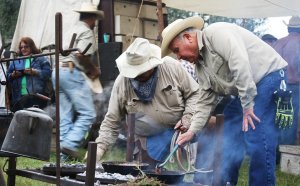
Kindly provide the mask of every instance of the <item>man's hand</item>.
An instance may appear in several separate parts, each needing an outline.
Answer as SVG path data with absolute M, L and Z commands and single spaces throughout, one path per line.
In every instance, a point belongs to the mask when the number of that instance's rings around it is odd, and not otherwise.
M 177 144 L 182 147 L 183 146 L 189 142 L 194 138 L 195 134 L 193 132 L 189 131 L 188 131 L 184 133 L 182 133 L 180 134 L 177 139 L 176 144 Z
M 22 73 L 18 71 L 13 71 L 12 75 L 11 73 L 11 78 L 14 79 L 15 79 L 22 76 Z
M 102 163 L 100 161 L 102 158 L 105 152 L 104 150 L 99 147 L 98 146 L 97 144 L 97 150 L 96 159 L 96 163 Z M 85 156 L 83 160 L 86 162 L 87 160 L 88 154 L 88 150 L 85 154 Z
M 248 108 L 250 109 L 246 109 L 244 110 L 243 121 L 242 131 L 248 132 L 246 131 L 248 131 L 248 127 L 249 123 L 250 125 L 251 126 L 253 130 L 255 130 L 255 126 L 253 120 L 256 120 L 254 121 L 260 122 L 260 119 L 254 114 L 253 109 L 254 108 Z
M 38 75 L 38 70 L 32 68 L 28 68 L 24 70 L 24 74 L 34 76 Z
M 190 120 L 186 117 L 188 116 L 184 116 L 181 118 L 182 119 L 178 121 L 174 128 L 176 130 L 180 130 L 182 132 L 186 132 L 190 126 Z

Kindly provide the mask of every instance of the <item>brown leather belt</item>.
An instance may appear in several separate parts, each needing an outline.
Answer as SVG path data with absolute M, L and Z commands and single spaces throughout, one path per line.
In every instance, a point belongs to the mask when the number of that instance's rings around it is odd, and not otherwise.
M 69 62 L 59 62 L 59 66 L 61 67 L 65 67 L 70 69 L 70 70 L 72 73 L 75 67 L 74 63 L 71 61 L 67 61 Z

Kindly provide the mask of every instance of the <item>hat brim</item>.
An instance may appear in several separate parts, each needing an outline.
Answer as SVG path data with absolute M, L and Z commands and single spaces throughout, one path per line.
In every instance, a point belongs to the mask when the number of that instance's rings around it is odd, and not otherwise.
M 283 20 L 283 22 L 287 27 L 296 28 L 300 28 L 300 27 L 299 23 L 298 25 L 291 25 Z
M 139 65 L 131 65 L 128 63 L 128 59 L 125 51 L 116 59 L 117 66 L 119 70 L 121 75 L 128 78 L 134 78 L 141 74 L 150 70 L 154 68 L 163 63 L 163 61 L 161 58 L 161 52 L 160 47 L 157 46 L 153 44 L 150 44 L 151 50 L 151 54 L 152 52 L 150 59 L 146 62 L 143 63 Z
M 93 14 L 97 15 L 97 19 L 100 20 L 104 19 L 104 12 L 100 10 L 72 10 L 79 13 L 86 13 Z
M 193 16 L 195 17 L 191 17 L 184 19 L 181 21 L 173 25 L 171 24 L 172 29 L 171 27 L 168 31 L 169 32 L 164 33 L 165 37 L 164 35 L 161 46 L 162 57 L 166 56 L 167 55 L 172 52 L 168 49 L 168 48 L 171 41 L 180 33 L 184 30 L 191 27 L 199 29 L 202 29 L 204 25 L 204 20 L 200 17 L 199 17 Z

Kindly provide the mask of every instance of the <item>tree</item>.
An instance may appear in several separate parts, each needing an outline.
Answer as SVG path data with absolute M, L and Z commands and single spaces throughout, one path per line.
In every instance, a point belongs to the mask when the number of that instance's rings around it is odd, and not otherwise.
M 0 32 L 4 41 L 6 41 L 12 39 L 15 29 L 18 16 L 19 8 L 20 8 L 21 0 L 1 0 L 0 3 Z
M 205 21 L 206 25 L 216 22 L 227 22 L 234 23 L 245 28 L 250 31 L 257 35 L 260 35 L 260 32 L 255 30 L 258 27 L 263 24 L 265 24 L 265 19 L 247 19 L 233 18 L 229 18 L 220 16 L 216 16 L 194 12 L 187 11 L 171 8 L 167 8 L 168 14 L 168 22 L 170 23 L 174 21 L 179 18 L 185 18 L 193 16 L 198 16 L 202 17 Z

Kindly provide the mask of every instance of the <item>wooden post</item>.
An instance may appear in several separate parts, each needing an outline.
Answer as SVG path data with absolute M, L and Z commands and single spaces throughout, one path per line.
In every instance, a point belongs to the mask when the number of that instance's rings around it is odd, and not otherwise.
M 131 162 L 133 161 L 133 156 L 134 144 L 135 138 L 134 140 L 135 128 L 135 114 L 128 114 L 126 120 L 127 125 L 128 129 L 127 134 L 127 138 L 126 155 L 126 161 Z
M 161 34 L 164 28 L 163 12 L 162 11 L 162 2 L 161 0 L 157 0 L 157 9 L 158 25 L 158 38 L 162 43 L 162 38 Z
M 97 147 L 97 143 L 95 142 L 89 142 L 88 147 L 88 154 L 87 161 L 86 172 L 86 176 L 85 185 L 88 186 L 93 186 L 95 181 L 95 175 L 96 159 Z

